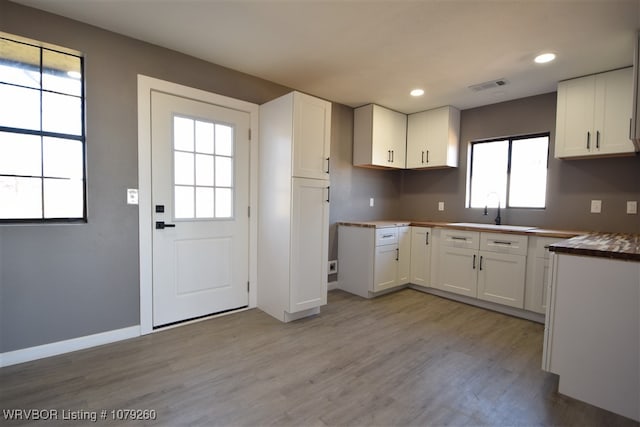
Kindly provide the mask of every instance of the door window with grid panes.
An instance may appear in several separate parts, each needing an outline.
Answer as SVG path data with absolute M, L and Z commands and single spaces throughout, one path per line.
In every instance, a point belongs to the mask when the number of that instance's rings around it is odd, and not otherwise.
M 228 219 L 234 216 L 233 208 L 234 136 L 234 128 L 227 124 L 180 116 L 175 116 L 173 120 L 174 199 L 174 219 Z

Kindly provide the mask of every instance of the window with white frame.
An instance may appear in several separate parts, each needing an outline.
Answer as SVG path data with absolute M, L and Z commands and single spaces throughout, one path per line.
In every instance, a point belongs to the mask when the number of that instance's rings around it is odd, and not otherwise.
M 57 222 L 86 220 L 85 158 L 83 59 L 81 55 L 63 49 L 0 33 L 0 222 Z
M 476 208 L 495 207 L 526 208 L 546 208 L 546 195 L 549 141 L 549 133 L 539 134 L 471 142 L 469 153 L 467 189 L 467 207 Z

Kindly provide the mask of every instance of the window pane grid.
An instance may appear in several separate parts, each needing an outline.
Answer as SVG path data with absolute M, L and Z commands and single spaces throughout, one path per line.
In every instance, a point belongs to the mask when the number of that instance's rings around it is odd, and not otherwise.
M 174 219 L 178 220 L 199 219 L 227 219 L 233 217 L 233 128 L 227 125 L 176 115 L 173 121 L 174 193 Z
M 524 208 L 545 208 L 548 156 L 549 134 L 543 134 L 508 138 L 499 140 L 471 142 L 469 169 L 469 191 L 467 205 L 472 208 L 497 207 L 499 202 L 501 207 Z
M 83 60 L 81 56 L 11 39 L 0 37 L 0 92 L 4 95 L 24 95 L 20 96 L 0 96 L 0 139 L 12 161 L 0 162 L 0 179 L 3 186 L 0 190 L 0 222 L 86 221 L 84 109 Z M 18 170 L 28 163 L 38 164 L 38 169 Z M 28 140 L 30 148 L 28 152 L 23 144 Z

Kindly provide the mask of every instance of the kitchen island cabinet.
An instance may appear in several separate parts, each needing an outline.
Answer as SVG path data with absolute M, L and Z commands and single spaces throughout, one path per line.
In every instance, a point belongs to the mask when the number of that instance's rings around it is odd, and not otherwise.
M 579 237 L 551 245 L 551 279 L 548 298 L 543 357 L 543 369 L 559 375 L 558 392 L 630 418 L 640 422 L 640 235 L 593 234 Z

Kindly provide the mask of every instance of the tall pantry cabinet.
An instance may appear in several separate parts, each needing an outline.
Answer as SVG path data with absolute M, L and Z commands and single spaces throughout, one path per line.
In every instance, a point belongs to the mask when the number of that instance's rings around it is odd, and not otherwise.
M 275 318 L 287 322 L 318 313 L 320 306 L 326 304 L 327 292 L 328 239 L 330 194 L 329 181 L 329 164 L 331 117 L 331 103 L 296 91 L 260 106 L 259 189 L 258 236 L 258 307 Z

